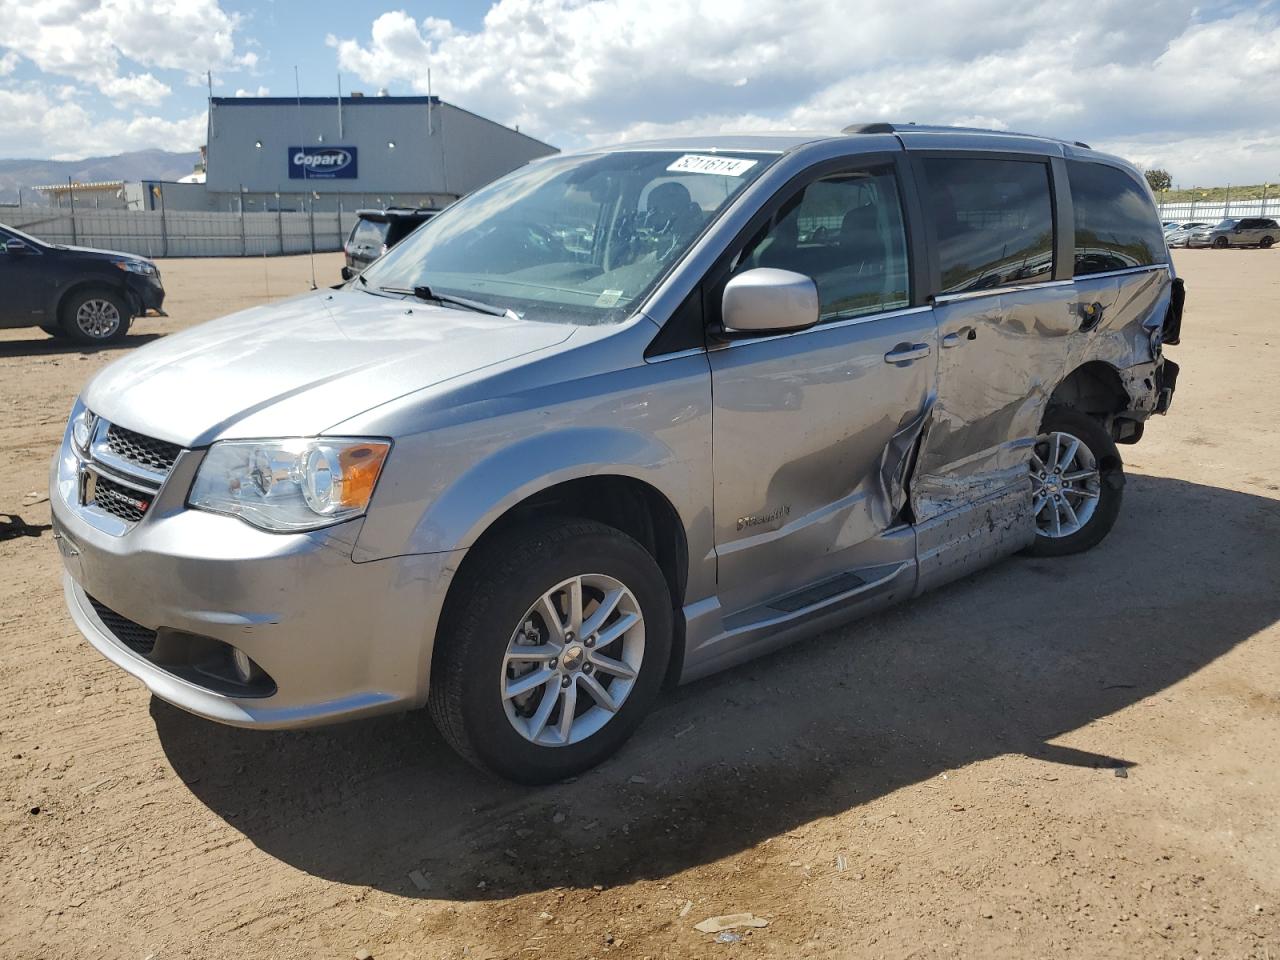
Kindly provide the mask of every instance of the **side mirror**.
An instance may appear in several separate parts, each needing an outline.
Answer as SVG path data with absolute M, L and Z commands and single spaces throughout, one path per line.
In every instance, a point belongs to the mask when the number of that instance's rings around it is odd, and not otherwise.
M 819 321 L 819 299 L 815 282 L 808 276 L 790 271 L 772 268 L 754 268 L 732 277 L 726 285 L 722 298 L 722 319 L 725 332 L 729 334 L 751 334 L 799 330 L 814 326 Z
M 27 254 L 33 252 L 29 246 L 21 240 L 14 238 L 10 238 L 5 241 L 4 246 L 5 253 L 11 255 L 18 255 Z

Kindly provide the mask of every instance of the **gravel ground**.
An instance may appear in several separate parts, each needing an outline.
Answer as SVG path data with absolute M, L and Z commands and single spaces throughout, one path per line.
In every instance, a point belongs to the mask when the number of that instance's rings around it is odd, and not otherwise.
M 923 599 L 670 694 L 621 756 L 575 782 L 533 791 L 487 780 L 453 757 L 421 714 L 298 733 L 245 732 L 202 722 L 158 702 L 82 642 L 65 612 L 43 495 L 48 461 L 79 385 L 111 357 L 170 331 L 309 286 L 307 258 L 163 262 L 171 319 L 142 319 L 121 350 L 85 354 L 29 330 L 0 331 L 0 510 L 21 515 L 39 535 L 0 542 L 0 949 L 2 957 L 472 958 L 855 957 L 1280 957 L 1280 445 L 1274 410 L 1280 402 L 1280 251 L 1178 251 L 1189 294 L 1179 391 L 1171 416 L 1153 421 L 1141 446 L 1123 448 L 1130 476 L 1121 520 L 1094 552 L 1060 561 L 1012 559 Z M 769 922 L 725 944 L 693 927 L 709 916 L 748 911 Z M 321 282 L 337 280 L 338 258 L 316 258 Z

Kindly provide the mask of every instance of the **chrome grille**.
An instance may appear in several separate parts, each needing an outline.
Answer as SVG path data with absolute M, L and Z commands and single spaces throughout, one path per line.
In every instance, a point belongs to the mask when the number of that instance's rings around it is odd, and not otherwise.
M 146 436 L 111 423 L 106 431 L 106 441 L 109 450 L 123 460 L 160 473 L 169 473 L 182 449 L 179 445 Z
M 104 625 L 115 637 L 132 650 L 144 656 L 150 655 L 154 649 L 157 633 L 115 612 L 90 596 L 88 598 L 97 615 Z
M 90 497 L 86 501 L 123 520 L 134 523 L 142 519 L 151 504 L 151 498 L 132 488 L 117 483 L 102 475 L 97 475 L 94 480 Z

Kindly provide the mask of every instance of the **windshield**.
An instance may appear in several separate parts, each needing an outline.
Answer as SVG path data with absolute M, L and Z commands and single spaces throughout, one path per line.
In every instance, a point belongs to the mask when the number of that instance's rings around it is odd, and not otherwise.
M 1217 224 L 1217 228 L 1229 228 L 1234 227 L 1237 223 L 1237 221 L 1233 219 L 1223 219 Z
M 458 201 L 415 232 L 362 274 L 370 292 L 430 287 L 431 292 L 480 300 L 534 320 L 586 324 L 616 322 L 625 318 L 728 202 L 774 160 L 776 155 L 745 153 L 705 155 L 666 151 L 624 151 L 593 155 L 552 158 L 525 167 Z

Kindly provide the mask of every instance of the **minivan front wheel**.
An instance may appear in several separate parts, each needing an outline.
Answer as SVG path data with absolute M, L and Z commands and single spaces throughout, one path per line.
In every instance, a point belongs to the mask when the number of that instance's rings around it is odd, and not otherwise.
M 1036 527 L 1036 539 L 1027 552 L 1040 556 L 1060 556 L 1084 551 L 1099 543 L 1112 528 L 1120 510 L 1124 484 L 1123 464 L 1113 440 L 1099 421 L 1074 409 L 1056 408 L 1047 413 L 1031 456 L 1032 504 Z
M 428 704 L 438 728 L 456 750 L 480 768 L 523 783 L 548 783 L 574 775 L 608 758 L 634 731 L 657 698 L 670 656 L 673 614 L 665 579 L 653 558 L 636 541 L 614 528 L 588 520 L 551 519 L 516 528 L 478 547 L 450 595 L 436 645 Z

